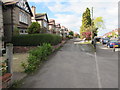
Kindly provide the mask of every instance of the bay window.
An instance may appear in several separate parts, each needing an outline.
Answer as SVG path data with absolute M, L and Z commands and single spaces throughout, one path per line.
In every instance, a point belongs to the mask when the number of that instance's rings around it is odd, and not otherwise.
M 26 14 L 22 12 L 20 12 L 19 15 L 19 21 L 23 23 L 28 24 L 28 19 L 27 14 Z

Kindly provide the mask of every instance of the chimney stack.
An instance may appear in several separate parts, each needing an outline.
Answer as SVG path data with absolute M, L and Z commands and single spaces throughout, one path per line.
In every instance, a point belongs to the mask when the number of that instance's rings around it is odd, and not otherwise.
M 36 8 L 37 7 L 33 6 L 32 5 L 31 10 L 33 14 L 33 17 L 35 17 L 36 12 Z

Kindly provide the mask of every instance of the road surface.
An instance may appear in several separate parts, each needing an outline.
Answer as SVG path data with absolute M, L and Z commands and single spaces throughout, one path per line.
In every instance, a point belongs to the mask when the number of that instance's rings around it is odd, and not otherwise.
M 104 49 L 104 46 L 98 45 L 97 48 L 97 53 L 94 53 L 94 51 L 91 45 L 84 45 L 74 44 L 74 40 L 70 40 L 57 52 L 53 55 L 51 57 L 37 72 L 33 75 L 28 76 L 24 81 L 22 86 L 20 87 L 23 88 L 117 88 L 118 86 L 118 56 L 116 51 L 115 53 L 110 50 Z

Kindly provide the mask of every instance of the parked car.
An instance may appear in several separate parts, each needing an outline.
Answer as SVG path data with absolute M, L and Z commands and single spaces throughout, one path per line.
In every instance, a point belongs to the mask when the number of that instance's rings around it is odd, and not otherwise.
M 96 42 L 100 42 L 101 38 L 99 37 L 97 37 L 95 38 Z
M 116 48 L 120 48 L 120 41 L 118 40 L 110 40 L 107 44 L 108 49 L 109 48 L 113 48 L 115 45 Z
M 111 40 L 108 38 L 102 38 L 101 42 L 103 43 L 101 44 L 106 44 Z

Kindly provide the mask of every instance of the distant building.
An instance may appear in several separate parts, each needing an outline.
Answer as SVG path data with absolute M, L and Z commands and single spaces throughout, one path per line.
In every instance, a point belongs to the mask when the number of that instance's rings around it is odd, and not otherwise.
M 30 27 L 31 21 L 31 19 L 32 13 L 28 3 L 26 0 L 19 0 L 9 1 L 7 0 L 3 2 L 3 16 L 4 30 L 5 42 L 11 42 L 11 37 L 12 39 L 13 34 L 17 28 L 18 30 L 19 28 L 19 33 L 22 34 L 27 34 L 27 29 L 29 25 Z
M 69 32 L 68 27 L 67 29 L 64 25 L 63 27 L 62 25 L 60 33 L 63 38 L 67 38 L 65 37 L 69 35 L 69 34 L 68 30 Z
M 120 30 L 116 29 L 114 30 L 113 30 L 109 32 L 104 34 L 103 37 L 105 37 L 112 36 L 114 32 L 116 35 L 119 35 L 119 31 Z
M 55 30 L 57 35 L 60 35 L 61 25 L 60 24 L 56 24 L 56 30 Z
M 65 28 L 65 33 L 64 31 L 65 37 L 69 35 L 68 28 Z
M 60 31 L 60 35 L 64 38 L 65 37 L 64 32 L 65 34 L 65 26 L 62 26 Z
M 54 19 L 50 19 L 49 22 L 49 32 L 53 34 L 55 33 L 56 34 L 55 28 L 56 30 L 55 20 Z
M 37 7 L 33 6 L 31 8 L 33 14 L 32 21 L 33 22 L 38 22 L 40 25 L 42 29 L 41 33 L 49 33 L 49 32 L 48 28 L 49 30 L 48 23 L 49 23 L 47 13 L 36 13 L 36 8 Z

